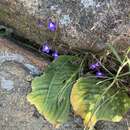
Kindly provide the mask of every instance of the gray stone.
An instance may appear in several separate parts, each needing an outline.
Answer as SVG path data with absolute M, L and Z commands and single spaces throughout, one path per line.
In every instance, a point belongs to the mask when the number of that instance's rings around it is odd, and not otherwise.
M 125 29 L 129 28 L 130 16 L 130 0 L 0 0 L 0 21 L 6 25 L 8 25 L 14 29 L 14 33 L 36 42 L 37 44 L 41 44 L 48 39 L 50 42 L 50 46 L 57 49 L 61 51 L 68 51 L 72 49 L 76 51 L 79 50 L 85 50 L 83 51 L 89 50 L 93 52 L 99 52 L 105 48 L 108 41 L 110 41 L 110 36 L 116 36 L 114 37 L 120 36 Z M 50 19 L 58 24 L 58 28 L 56 32 L 50 32 L 47 28 L 47 24 Z M 41 26 L 37 25 L 38 20 L 42 21 L 40 25 Z
M 108 121 L 107 122 L 103 121 L 98 121 L 95 127 L 96 130 L 128 130 L 127 124 L 126 121 L 123 121 L 115 123 Z

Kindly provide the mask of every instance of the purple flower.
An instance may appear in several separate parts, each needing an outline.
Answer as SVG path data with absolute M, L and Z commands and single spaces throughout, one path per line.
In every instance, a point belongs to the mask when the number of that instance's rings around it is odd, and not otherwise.
M 100 66 L 100 62 L 96 62 L 98 63 L 95 63 L 96 67 L 99 67 Z
M 103 78 L 105 76 L 102 72 L 98 71 L 97 73 L 96 71 L 96 77 L 101 78 Z
M 96 69 L 96 65 L 95 64 L 91 64 L 90 67 L 90 69 L 95 70 Z
M 58 51 L 55 51 L 52 55 L 56 61 L 57 58 L 58 60 L 59 54 L 58 56 Z
M 55 22 L 49 21 L 48 25 L 48 29 L 53 32 L 55 32 L 57 28 L 57 26 Z
M 90 69 L 93 70 L 97 69 L 100 65 L 98 61 L 97 63 L 93 64 L 90 65 Z
M 41 51 L 45 53 L 49 53 L 50 51 L 50 49 L 47 43 L 43 44 L 45 45 L 42 45 Z

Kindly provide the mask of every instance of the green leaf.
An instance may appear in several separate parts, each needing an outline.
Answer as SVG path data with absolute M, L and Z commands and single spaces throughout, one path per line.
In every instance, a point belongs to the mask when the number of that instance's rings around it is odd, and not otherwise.
M 118 89 L 115 87 L 110 89 L 106 94 L 101 97 L 107 87 L 110 83 L 108 82 L 101 84 L 96 84 L 101 81 L 102 80 L 100 80 L 96 78 L 84 77 L 86 78 L 80 78 L 74 85 L 71 95 L 71 102 L 73 109 L 77 115 L 80 115 L 84 120 L 85 125 L 88 127 L 94 126 L 97 121 L 100 120 L 107 120 L 116 122 L 121 120 L 124 113 L 127 112 L 130 107 L 130 99 L 124 91 L 122 90 L 119 91 L 119 87 Z M 99 101 L 100 99 L 100 103 Z
M 32 91 L 27 97 L 27 98 L 30 103 L 35 105 L 39 112 L 40 113 L 51 123 L 54 125 L 58 125 L 67 121 L 69 116 L 70 108 L 70 95 L 72 87 L 72 83 L 76 80 L 76 76 L 78 71 L 79 65 L 76 65 L 75 62 L 78 59 L 73 56 L 60 56 L 57 60 L 51 63 L 45 71 L 43 75 L 39 77 L 36 77 L 32 82 Z

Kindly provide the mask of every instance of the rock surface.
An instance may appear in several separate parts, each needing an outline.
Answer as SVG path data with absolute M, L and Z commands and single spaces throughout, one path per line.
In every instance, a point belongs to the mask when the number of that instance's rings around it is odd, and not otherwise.
M 37 43 L 37 44 L 41 44 L 46 40 L 50 41 L 50 45 L 54 48 L 58 49 L 62 51 L 70 49 L 81 50 L 89 50 L 95 52 L 99 52 L 105 48 L 106 42 L 110 40 L 111 35 L 116 37 L 125 32 L 129 28 L 130 20 L 130 0 L 48 0 L 0 0 L 0 22 L 13 28 L 15 33 Z M 55 33 L 48 30 L 47 26 L 49 19 L 57 23 L 58 27 Z M 130 42 L 129 43 L 130 46 Z
M 102 121 L 97 122 L 97 125 L 95 126 L 96 130 L 127 130 L 129 129 L 125 126 L 127 126 L 126 122 L 123 122 L 123 121 L 119 123 L 115 123 Z

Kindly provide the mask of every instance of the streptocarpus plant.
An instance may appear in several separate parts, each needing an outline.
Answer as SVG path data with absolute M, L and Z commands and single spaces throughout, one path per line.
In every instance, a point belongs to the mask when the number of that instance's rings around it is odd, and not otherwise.
M 124 76 L 129 75 L 130 73 L 129 71 L 124 73 L 122 71 L 126 66 L 130 65 L 129 59 L 127 55 L 129 51 L 127 53 L 124 57 L 124 59 L 121 59 L 117 52 L 111 46 L 111 49 L 120 64 L 120 66 L 115 74 L 111 73 L 101 62 L 100 65 L 106 73 L 106 74 L 101 73 L 101 71 L 97 71 L 97 75 L 91 74 L 86 74 L 78 76 L 78 74 L 82 68 L 83 61 L 80 65 L 75 63 L 80 59 L 75 56 L 60 56 L 50 64 L 41 77 L 36 77 L 32 82 L 32 91 L 27 97 L 30 103 L 36 106 L 39 112 L 51 123 L 55 126 L 59 126 L 59 124 L 65 123 L 69 118 L 69 114 L 71 111 L 71 106 L 76 114 L 81 116 L 84 120 L 85 126 L 92 128 L 96 122 L 96 121 L 100 120 L 104 120 L 119 121 L 122 119 L 123 115 L 130 107 L 130 99 L 127 94 L 127 89 L 126 85 L 122 81 Z M 76 81 L 77 77 L 79 79 Z

